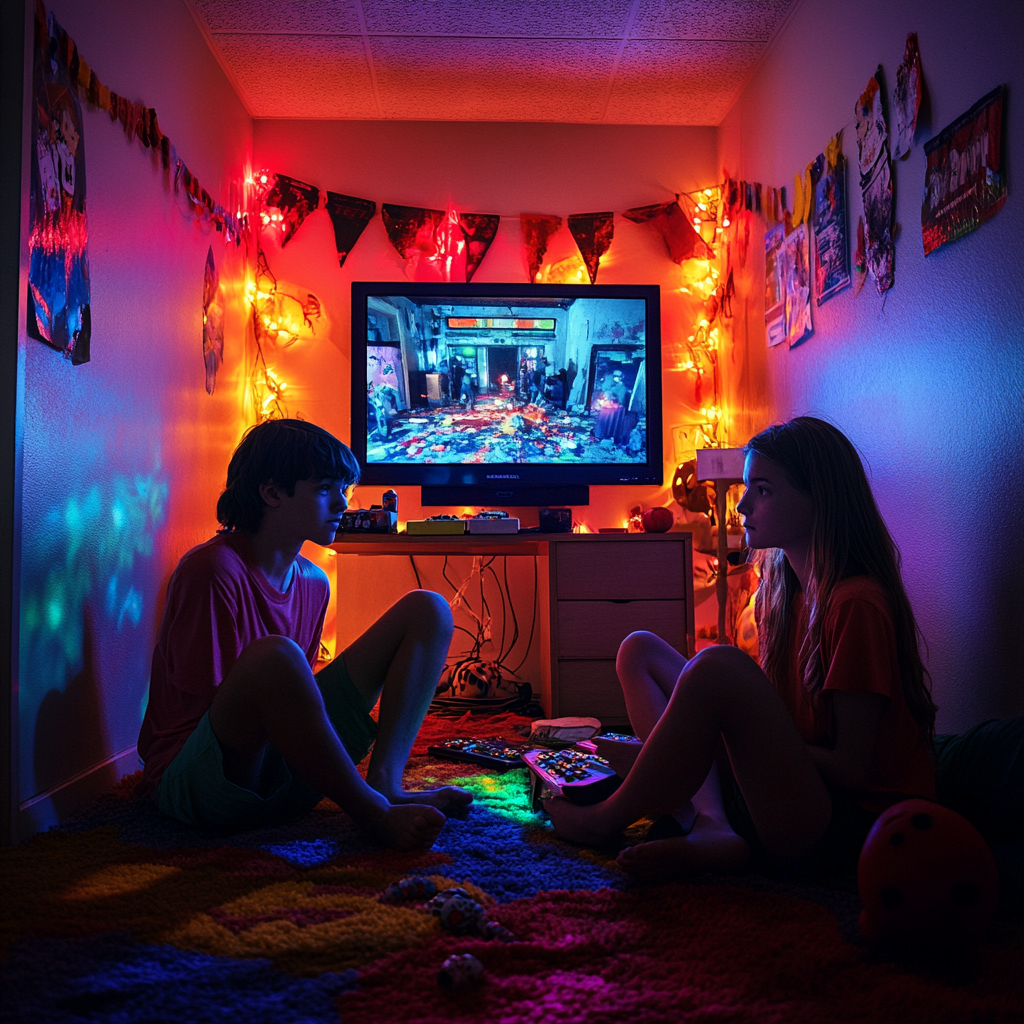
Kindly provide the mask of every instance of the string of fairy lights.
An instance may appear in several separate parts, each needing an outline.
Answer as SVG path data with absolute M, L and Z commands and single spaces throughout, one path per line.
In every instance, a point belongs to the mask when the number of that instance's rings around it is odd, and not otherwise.
M 276 232 L 285 221 L 280 211 L 265 204 L 266 197 L 274 182 L 274 174 L 265 168 L 247 177 L 246 186 L 255 215 L 246 220 L 254 228 L 255 254 L 246 287 L 255 348 L 247 386 L 253 422 L 290 416 L 286 393 L 289 385 L 280 372 L 267 362 L 267 348 L 284 349 L 293 344 L 303 333 L 314 334 L 324 318 L 319 302 L 313 294 L 293 295 L 279 286 L 262 246 L 263 232 Z M 715 259 L 693 259 L 683 262 L 681 293 L 696 296 L 702 305 L 689 333 L 679 335 L 671 350 L 671 371 L 687 373 L 693 376 L 701 419 L 693 424 L 700 447 L 720 447 L 726 444 L 727 420 L 724 411 L 720 360 L 727 320 L 731 317 L 731 273 L 723 284 L 716 254 Z M 717 185 L 678 195 L 691 208 L 690 221 L 713 255 L 721 252 L 724 232 L 731 224 L 722 207 L 722 187 Z

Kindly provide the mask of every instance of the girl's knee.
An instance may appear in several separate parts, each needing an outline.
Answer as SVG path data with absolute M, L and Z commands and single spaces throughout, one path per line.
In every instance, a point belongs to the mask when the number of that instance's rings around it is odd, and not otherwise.
M 722 698 L 729 700 L 741 698 L 744 691 L 749 692 L 751 687 L 771 687 L 759 666 L 745 653 L 737 648 L 727 645 L 714 645 L 699 652 L 688 661 L 680 677 L 677 693 L 685 692 L 691 695 L 704 693 L 709 697 Z
M 616 663 L 618 669 L 634 666 L 646 660 L 660 646 L 664 644 L 663 640 L 655 634 L 648 631 L 635 631 L 627 636 L 620 644 L 617 652 Z

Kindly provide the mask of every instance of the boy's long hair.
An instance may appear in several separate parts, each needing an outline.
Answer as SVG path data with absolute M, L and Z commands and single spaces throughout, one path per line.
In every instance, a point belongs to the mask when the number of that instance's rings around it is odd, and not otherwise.
M 812 696 L 820 691 L 826 678 L 821 653 L 822 620 L 835 586 L 844 579 L 861 576 L 875 580 L 887 595 L 893 620 L 898 662 L 905 700 L 924 737 L 932 738 L 936 711 L 919 651 L 920 633 L 901 579 L 899 551 L 878 510 L 859 455 L 850 441 L 833 425 L 813 417 L 798 417 L 785 424 L 772 426 L 748 441 L 746 452 L 754 452 L 785 470 L 791 485 L 811 496 L 814 512 L 811 577 L 806 599 L 810 617 L 808 633 L 800 650 L 799 667 L 804 685 Z M 775 685 L 781 682 L 787 672 L 794 623 L 793 602 L 801 587 L 797 576 L 781 548 L 759 551 L 760 583 L 755 606 L 764 672 Z
M 294 419 L 268 420 L 249 429 L 234 452 L 228 467 L 226 487 L 217 502 L 217 519 L 228 530 L 256 533 L 261 525 L 265 505 L 258 489 L 265 482 L 272 481 L 289 495 L 293 495 L 298 480 L 331 478 L 352 486 L 359 478 L 359 465 L 350 449 L 327 431 L 306 421 Z

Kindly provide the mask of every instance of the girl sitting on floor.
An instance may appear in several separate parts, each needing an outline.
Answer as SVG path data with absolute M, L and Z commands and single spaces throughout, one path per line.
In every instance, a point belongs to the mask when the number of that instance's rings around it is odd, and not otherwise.
M 651 879 L 702 871 L 740 871 L 754 864 L 759 870 L 851 867 L 876 816 L 888 806 L 909 796 L 936 797 L 931 752 L 935 713 L 918 647 L 918 629 L 900 577 L 898 551 L 878 510 L 856 449 L 839 430 L 818 418 L 802 417 L 761 432 L 748 443 L 741 503 L 747 545 L 758 552 L 761 577 L 756 604 L 761 666 L 735 647 L 716 645 L 688 660 L 654 634 L 637 631 L 622 641 L 616 665 L 631 722 L 643 744 L 601 740 L 599 750 L 625 778 L 620 788 L 604 802 L 583 808 L 560 798 L 544 803 L 557 832 L 566 839 L 594 847 L 615 842 L 626 826 L 647 815 L 657 819 L 646 841 L 621 852 L 617 863 L 629 873 Z M 723 741 L 733 779 L 721 784 L 715 762 Z

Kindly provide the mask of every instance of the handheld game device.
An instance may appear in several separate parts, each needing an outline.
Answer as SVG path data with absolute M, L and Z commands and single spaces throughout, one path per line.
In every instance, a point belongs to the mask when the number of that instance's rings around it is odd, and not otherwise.
M 523 755 L 527 748 L 521 745 L 507 744 L 501 739 L 485 739 L 458 738 L 448 740 L 441 744 L 428 746 L 428 754 L 441 759 L 478 764 L 502 772 L 524 766 Z
M 616 790 L 622 781 L 606 760 L 594 754 L 572 749 L 556 750 L 530 750 L 522 755 L 530 774 L 530 801 L 534 810 L 540 809 L 541 800 L 561 795 L 576 805 L 590 805 L 604 800 Z

